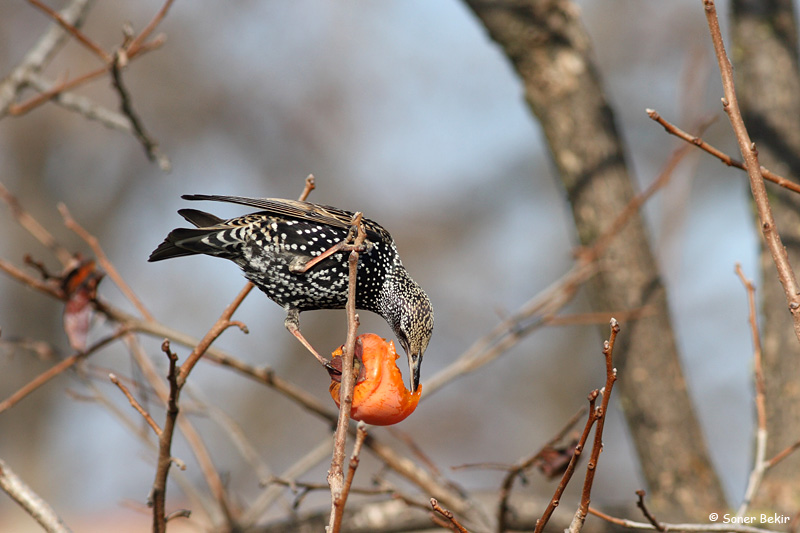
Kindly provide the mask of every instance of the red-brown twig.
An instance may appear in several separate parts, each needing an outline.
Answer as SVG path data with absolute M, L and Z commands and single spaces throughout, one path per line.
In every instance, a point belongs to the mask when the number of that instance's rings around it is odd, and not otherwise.
M 572 457 L 564 473 L 554 494 L 542 515 L 536 522 L 534 533 L 541 533 L 559 504 L 562 496 L 573 474 L 578 461 L 583 451 L 592 427 L 597 420 L 597 413 L 595 407 L 596 400 L 600 391 L 596 389 L 588 395 L 589 407 L 589 414 L 583 431 L 581 435 Z
M 636 505 L 642 512 L 645 517 L 654 527 L 658 531 L 662 532 L 666 531 L 665 526 L 657 520 L 655 516 L 651 513 L 649 509 L 646 505 L 644 499 L 646 494 L 644 490 L 637 490 L 636 493 L 638 499 Z
M 798 440 L 781 451 L 774 456 L 766 462 L 766 468 L 768 469 L 773 467 L 792 453 L 800 448 L 800 440 Z
M 316 187 L 315 182 L 315 178 L 313 174 L 309 174 L 305 180 L 305 186 L 298 199 L 300 201 L 306 201 L 309 195 Z
M 107 67 L 99 67 L 80 76 L 56 84 L 48 90 L 40 93 L 20 103 L 15 103 L 8 106 L 8 113 L 13 116 L 17 116 L 25 114 L 67 91 L 84 84 L 91 80 L 99 78 L 106 74 L 108 70 Z
M 51 283 L 50 280 L 42 281 L 28 274 L 4 260 L 0 258 L 0 269 L 21 283 L 59 300 L 64 300 L 66 296 L 58 284 Z
M 146 409 L 136 400 L 128 389 L 118 378 L 115 374 L 111 373 L 109 375 L 110 381 L 116 385 L 124 394 L 133 408 L 140 413 L 150 427 L 152 428 L 156 435 L 160 437 L 162 433 L 161 429 Z
M 252 288 L 252 284 L 247 284 L 231 304 L 227 306 L 220 317 L 195 347 L 182 365 L 177 366 L 177 356 L 169 350 L 169 342 L 165 341 L 162 348 L 170 360 L 170 370 L 168 374 L 169 392 L 167 403 L 167 416 L 162 433 L 159 438 L 159 454 L 155 480 L 152 491 L 154 531 L 162 533 L 166 527 L 165 501 L 166 495 L 166 482 L 172 458 L 171 453 L 171 445 L 179 410 L 179 397 L 188 375 L 213 342 L 229 327 L 236 326 L 246 332 L 246 328 L 243 324 L 230 320 L 233 314 Z M 194 448 L 197 456 L 198 451 L 202 454 L 197 457 L 205 466 L 204 473 L 226 517 L 230 521 L 232 517 L 225 495 L 224 486 L 212 466 L 204 446 L 198 446 Z M 186 428 L 180 428 L 189 439 Z
M 137 309 L 146 320 L 153 320 L 153 316 L 147 309 L 131 288 L 124 280 L 109 259 L 100 245 L 98 239 L 79 224 L 72 216 L 65 204 L 59 203 L 57 207 L 64 221 L 64 225 L 72 231 L 88 244 L 97 259 L 99 264 L 102 269 L 114 282 L 123 294 Z
M 177 377 L 178 386 L 182 387 L 191 371 L 213 342 L 227 329 L 233 326 L 237 327 L 245 333 L 249 332 L 245 325 L 240 322 L 231 320 L 232 316 L 252 289 L 253 284 L 247 284 L 240 292 L 237 296 L 225 309 L 219 318 L 198 344 L 180 367 Z
M 29 0 L 27 1 L 48 15 L 79 42 L 96 55 L 103 61 L 107 63 L 111 61 L 111 56 L 104 51 L 101 47 L 58 13 L 42 3 L 38 0 Z
M 792 314 L 795 334 L 800 341 L 800 287 L 788 259 L 788 254 L 781 240 L 772 212 L 760 167 L 756 147 L 750 138 L 743 120 L 736 95 L 731 64 L 726 54 L 714 0 L 704 0 L 705 13 L 718 64 L 725 96 L 722 101 L 723 108 L 727 113 L 748 173 L 753 197 L 761 224 L 762 235 L 776 267 L 778 278 L 784 291 L 789 310 Z
M 331 490 L 332 507 L 329 527 L 332 533 L 338 533 L 341 526 L 345 502 L 342 497 L 344 489 L 344 479 L 343 468 L 345 453 L 345 448 L 355 383 L 353 367 L 357 330 L 359 323 L 356 311 L 356 296 L 357 268 L 359 256 L 358 250 L 363 244 L 366 238 L 366 233 L 361 218 L 361 212 L 354 214 L 352 223 L 356 230 L 356 235 L 352 245 L 349 257 L 349 268 L 348 297 L 346 306 L 347 316 L 347 335 L 342 356 L 342 371 L 340 395 L 340 407 L 336 430 L 334 436 L 334 450 L 330 469 L 327 477 Z
M 498 521 L 497 532 L 502 533 L 507 530 L 507 521 L 509 508 L 508 503 L 514 481 L 524 472 L 539 461 L 545 450 L 559 443 L 586 412 L 585 406 L 580 408 L 568 421 L 561 429 L 561 430 L 548 441 L 533 455 L 510 468 L 505 476 L 501 485 L 500 496 L 498 507 Z
M 620 328 L 616 320 L 612 318 L 610 322 L 611 332 L 609 338 L 604 344 L 603 353 L 606 364 L 606 383 L 602 392 L 603 398 L 595 415 L 597 419 L 592 450 L 587 466 L 585 479 L 582 491 L 581 502 L 569 528 L 570 533 L 577 533 L 581 531 L 587 515 L 591 497 L 591 492 L 599 458 L 602 448 L 602 438 L 611 392 L 616 379 L 616 370 L 613 366 L 613 350 L 616 338 Z
M 461 525 L 455 517 L 453 512 L 449 510 L 445 509 L 440 506 L 438 502 L 435 498 L 431 498 L 430 503 L 433 510 L 434 511 L 446 519 L 447 522 L 449 523 L 450 529 L 459 533 L 469 533 L 467 529 Z
M 747 294 L 749 313 L 748 321 L 750 326 L 753 344 L 754 377 L 756 394 L 755 398 L 757 419 L 756 440 L 753 469 L 750 474 L 747 487 L 741 504 L 737 512 L 737 516 L 744 516 L 760 484 L 767 467 L 765 459 L 768 434 L 767 429 L 765 397 L 765 386 L 762 362 L 762 351 L 758 327 L 755 294 L 755 287 L 751 280 L 746 278 L 740 264 L 736 264 L 735 269 L 736 273 L 745 287 Z
M 347 476 L 344 480 L 344 487 L 342 490 L 341 500 L 343 509 L 347 502 L 347 498 L 350 494 L 351 487 L 353 486 L 353 479 L 356 475 L 356 470 L 360 461 L 361 449 L 367 436 L 367 425 L 363 422 L 359 422 L 356 432 L 356 441 L 353 447 L 353 453 L 350 457 L 350 463 L 347 467 Z M 339 527 L 341 530 L 341 523 Z
M 38 241 L 53 252 L 64 268 L 72 262 L 73 258 L 72 254 L 57 241 L 50 232 L 45 229 L 39 222 L 24 209 L 18 199 L 0 182 L 0 199 L 10 208 L 13 218 Z
M 679 128 L 665 119 L 656 111 L 652 109 L 647 109 L 646 111 L 649 117 L 664 127 L 667 132 L 705 151 L 718 159 L 723 163 L 728 166 L 734 167 L 742 170 L 746 170 L 746 166 L 740 161 L 733 158 L 727 154 L 711 145 L 698 136 L 692 135 Z M 760 168 L 762 175 L 765 179 L 794 192 L 800 193 L 800 185 L 777 174 L 762 166 Z
M 216 499 L 224 516 L 230 516 L 224 484 L 211 459 L 210 454 L 200 434 L 194 427 L 188 417 L 180 415 L 177 419 L 177 425 L 194 455 L 209 489 Z M 170 385 L 166 383 L 150 357 L 146 354 L 139 344 L 136 336 L 130 335 L 126 337 L 130 352 L 135 360 L 148 384 L 152 387 L 163 404 L 168 405 L 170 393 Z M 177 463 L 173 455 L 173 462 Z
M 130 58 L 144 51 L 147 47 L 146 40 L 158 26 L 162 22 L 174 1 L 175 0 L 165 0 L 164 4 L 147 25 L 129 44 L 127 48 L 127 53 Z
M 83 351 L 74 354 L 64 359 L 38 375 L 0 403 L 0 413 L 12 407 L 37 389 L 57 376 L 61 374 L 83 359 L 94 353 L 127 333 L 126 328 L 121 328 L 116 332 L 98 341 Z
M 171 444 L 179 412 L 179 401 L 180 387 L 178 383 L 178 374 L 177 355 L 170 351 L 169 342 L 165 340 L 162 346 L 162 351 L 167 355 L 169 362 L 168 380 L 169 384 L 169 397 L 167 403 L 166 418 L 163 430 L 159 436 L 159 451 L 156 474 L 151 493 L 151 504 L 153 508 L 153 533 L 166 533 L 166 492 L 168 472 L 172 463 Z

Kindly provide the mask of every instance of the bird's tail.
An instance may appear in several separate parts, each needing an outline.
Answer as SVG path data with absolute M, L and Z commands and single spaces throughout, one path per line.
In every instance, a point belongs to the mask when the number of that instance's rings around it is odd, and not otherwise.
M 226 245 L 230 245 L 230 242 L 220 238 L 226 231 L 223 220 L 213 215 L 194 209 L 183 209 L 178 212 L 188 221 L 197 227 L 195 229 L 179 228 L 170 232 L 166 238 L 151 254 L 148 261 L 153 262 L 178 257 L 200 254 L 219 256 L 226 256 L 229 252 Z

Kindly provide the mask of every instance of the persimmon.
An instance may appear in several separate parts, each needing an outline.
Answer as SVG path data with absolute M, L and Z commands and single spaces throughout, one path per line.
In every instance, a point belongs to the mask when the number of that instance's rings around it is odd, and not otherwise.
M 368 333 L 358 336 L 356 344 L 355 353 L 357 380 L 354 390 L 351 418 L 373 425 L 392 425 L 404 420 L 416 409 L 421 393 L 421 386 L 413 394 L 407 389 L 403 381 L 402 375 L 395 362 L 399 356 L 392 341 L 388 341 L 375 334 Z M 339 407 L 340 385 L 341 375 L 332 374 L 329 390 L 332 397 Z M 343 345 L 333 352 L 332 365 L 340 370 Z

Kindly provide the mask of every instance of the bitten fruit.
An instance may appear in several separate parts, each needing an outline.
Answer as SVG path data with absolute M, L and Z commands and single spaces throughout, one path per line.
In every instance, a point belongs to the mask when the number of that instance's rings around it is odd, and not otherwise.
M 421 393 L 421 386 L 412 394 L 405 386 L 402 375 L 395 362 L 398 357 L 393 342 L 389 342 L 375 334 L 368 333 L 360 335 L 357 339 L 355 352 L 357 380 L 354 390 L 351 418 L 373 425 L 392 425 L 404 420 L 416 409 Z M 341 375 L 332 375 L 329 390 L 338 407 L 341 385 Z M 343 345 L 332 353 L 333 358 L 332 365 L 340 370 Z

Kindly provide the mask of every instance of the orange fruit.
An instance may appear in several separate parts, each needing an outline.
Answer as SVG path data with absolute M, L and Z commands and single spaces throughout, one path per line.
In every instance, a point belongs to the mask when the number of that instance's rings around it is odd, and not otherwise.
M 375 334 L 368 333 L 358 336 L 356 346 L 356 359 L 360 359 L 362 370 L 356 378 L 351 415 L 352 419 L 375 425 L 392 425 L 404 420 L 416 409 L 421 393 L 421 386 L 412 394 L 405 386 L 402 375 L 395 362 L 398 357 L 393 342 L 386 340 Z M 341 384 L 339 375 L 331 380 L 329 390 L 338 407 Z M 341 369 L 342 345 L 332 353 L 334 360 L 339 359 L 334 365 Z M 360 368 L 356 363 L 356 372 Z

